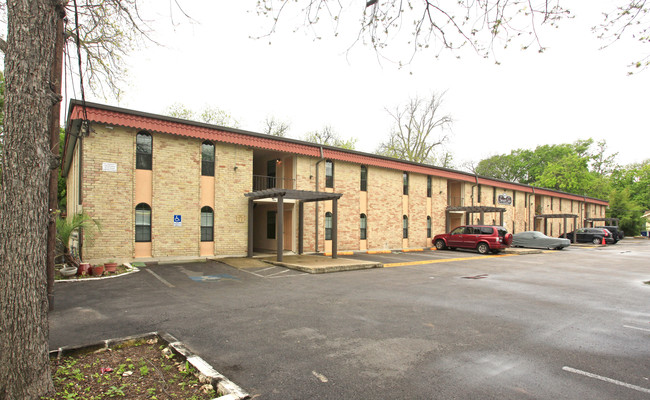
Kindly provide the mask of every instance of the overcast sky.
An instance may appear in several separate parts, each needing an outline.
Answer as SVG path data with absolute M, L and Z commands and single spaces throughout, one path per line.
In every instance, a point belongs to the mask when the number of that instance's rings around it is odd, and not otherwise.
M 175 28 L 170 22 L 168 1 L 161 10 L 147 9 L 145 15 L 156 19 L 156 39 L 166 47 L 150 46 L 132 53 L 128 59 L 129 73 L 122 100 L 109 104 L 154 113 L 162 113 L 175 101 L 197 111 L 208 105 L 221 108 L 240 121 L 242 129 L 260 132 L 268 115 L 291 123 L 289 137 L 300 138 L 306 133 L 331 125 L 341 137 L 358 137 L 357 150 L 371 152 L 390 134 L 391 121 L 385 109 L 406 103 L 410 97 L 445 92 L 443 111 L 452 115 L 454 122 L 448 149 L 453 153 L 455 167 L 515 149 L 547 144 L 569 143 L 579 139 L 606 139 L 611 152 L 619 152 L 618 160 L 621 165 L 650 159 L 648 96 L 650 85 L 650 71 L 628 76 L 628 64 L 642 56 L 631 39 L 600 51 L 602 44 L 589 29 L 600 21 L 600 13 L 612 5 L 608 1 L 567 2 L 576 19 L 562 21 L 560 29 L 545 29 L 539 32 L 546 51 L 541 55 L 536 50 L 521 51 L 517 45 L 507 50 L 498 50 L 496 55 L 501 64 L 496 65 L 494 58 L 484 59 L 472 51 L 444 53 L 437 59 L 431 52 L 420 52 L 411 64 L 402 68 L 393 63 L 379 60 L 370 47 L 357 44 L 347 52 L 358 29 L 358 16 L 350 11 L 339 27 L 341 34 L 335 38 L 327 25 L 319 26 L 320 41 L 308 30 L 293 31 L 299 23 L 289 17 L 280 21 L 280 31 L 269 38 L 252 39 L 268 31 L 270 21 L 254 12 L 255 0 L 217 1 L 181 0 L 182 7 L 198 23 L 190 23 L 174 11 Z M 394 42 L 388 51 L 405 51 L 403 43 Z M 89 100 L 107 102 L 89 95 Z

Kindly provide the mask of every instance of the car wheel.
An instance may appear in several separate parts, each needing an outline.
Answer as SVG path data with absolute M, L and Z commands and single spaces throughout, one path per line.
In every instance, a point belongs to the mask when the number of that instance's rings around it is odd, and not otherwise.
M 592 241 L 593 244 L 600 244 L 602 243 L 602 239 L 597 237 L 594 237 Z
M 435 246 L 437 250 L 442 250 L 446 249 L 446 247 L 445 242 L 441 239 L 437 239 L 435 243 Z
M 488 244 L 483 242 L 478 244 L 476 250 L 477 248 L 478 253 L 482 254 L 486 254 L 488 253 L 490 249 L 488 245 Z

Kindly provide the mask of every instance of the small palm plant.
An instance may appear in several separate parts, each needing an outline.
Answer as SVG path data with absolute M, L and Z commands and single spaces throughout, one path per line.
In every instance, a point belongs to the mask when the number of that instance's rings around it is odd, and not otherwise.
M 100 226 L 96 220 L 84 213 L 80 213 L 72 216 L 72 218 L 65 218 L 57 217 L 56 222 L 56 229 L 57 247 L 65 262 L 70 265 L 75 267 L 79 267 L 80 260 L 72 255 L 70 249 L 70 240 L 74 232 L 78 232 L 82 229 L 89 229 L 95 227 L 99 228 Z

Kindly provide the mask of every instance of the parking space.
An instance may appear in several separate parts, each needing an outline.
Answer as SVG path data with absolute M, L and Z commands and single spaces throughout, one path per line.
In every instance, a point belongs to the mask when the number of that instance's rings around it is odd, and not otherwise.
M 221 262 L 154 266 L 124 278 L 55 286 L 56 309 L 50 316 L 51 347 L 76 344 L 156 330 L 170 332 L 257 399 L 315 398 L 326 399 L 359 398 L 455 398 L 544 399 L 613 398 L 626 400 L 648 398 L 650 388 L 650 313 L 648 309 L 650 241 L 625 240 L 616 245 L 603 247 L 572 246 L 568 249 L 521 256 L 484 256 L 468 251 L 435 251 L 351 256 L 389 264 L 417 263 L 401 267 L 312 275 L 268 265 L 234 267 Z

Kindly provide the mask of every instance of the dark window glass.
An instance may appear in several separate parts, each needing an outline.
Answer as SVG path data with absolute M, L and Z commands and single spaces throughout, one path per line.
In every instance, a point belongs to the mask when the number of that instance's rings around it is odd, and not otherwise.
M 407 172 L 403 172 L 403 193 L 404 195 L 408 195 L 409 187 L 409 177 Z
M 144 203 L 141 203 L 136 206 L 135 211 L 135 242 L 151 242 L 151 209 L 149 205 Z
M 328 159 L 325 163 L 326 187 L 329 188 L 333 188 L 334 172 L 334 165 L 332 161 Z
M 276 237 L 276 211 L 268 211 L 267 214 L 267 239 L 275 239 Z
M 406 239 L 408 238 L 408 218 L 405 214 L 403 217 L 403 238 Z
M 431 227 L 431 217 L 429 216 L 427 216 L 427 238 L 431 238 L 432 237 L 431 233 L 432 228 Z
M 326 212 L 325 217 L 325 240 L 332 240 L 332 213 L 330 212 Z
M 206 206 L 201 209 L 201 242 L 210 242 L 214 240 L 213 236 L 214 232 L 214 221 L 213 212 L 212 208 Z
M 478 203 L 481 203 L 481 195 L 482 189 L 480 183 L 478 186 Z
M 431 176 L 427 176 L 427 197 L 432 197 L 432 178 Z
M 201 168 L 203 176 L 214 176 L 215 154 L 215 149 L 213 144 L 207 141 L 202 143 L 202 147 Z
M 365 166 L 361 166 L 360 181 L 360 190 L 363 191 L 367 191 L 367 172 L 368 174 L 367 167 Z
M 276 175 L 277 161 L 278 160 L 275 159 L 267 161 L 267 185 L 266 189 L 276 188 Z
M 151 135 L 145 132 L 139 132 L 136 137 L 136 169 L 152 170 L 152 139 Z
M 495 188 L 497 187 L 493 188 L 493 204 L 497 205 L 497 188 Z
M 360 239 L 362 240 L 366 240 L 367 238 L 367 216 L 364 214 L 360 214 Z

